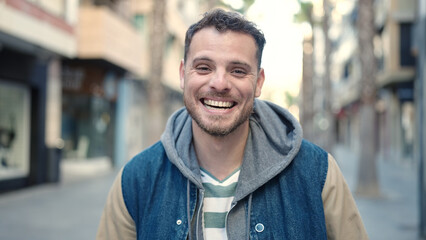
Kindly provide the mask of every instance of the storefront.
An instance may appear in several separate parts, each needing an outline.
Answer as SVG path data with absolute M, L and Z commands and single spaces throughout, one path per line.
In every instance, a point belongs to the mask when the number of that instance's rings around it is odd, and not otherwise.
M 118 79 L 124 73 L 118 69 L 108 68 L 98 63 L 90 61 L 67 61 L 63 63 L 62 80 L 63 91 L 62 100 L 62 137 L 64 141 L 63 157 L 64 161 L 87 161 L 105 159 L 111 163 L 114 155 L 114 140 L 117 87 Z
M 0 52 L 0 192 L 15 189 L 45 182 L 53 182 L 58 180 L 58 164 L 60 156 L 56 148 L 52 150 L 47 143 L 46 122 L 46 114 L 48 98 L 48 89 L 47 84 L 49 77 L 52 77 L 51 73 L 52 63 L 59 61 L 52 56 L 49 56 L 47 52 L 39 51 L 33 53 L 14 48 L 3 47 Z
M 6 179 L 27 177 L 29 175 L 30 157 L 30 145 L 29 141 L 30 137 L 30 89 L 26 86 L 22 84 L 16 84 L 9 80 L 0 79 L 0 163 L 0 181 Z

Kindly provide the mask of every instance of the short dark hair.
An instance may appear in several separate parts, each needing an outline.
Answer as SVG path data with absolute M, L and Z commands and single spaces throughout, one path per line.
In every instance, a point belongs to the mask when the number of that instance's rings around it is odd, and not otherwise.
M 215 9 L 205 13 L 202 19 L 197 22 L 189 27 L 186 33 L 185 39 L 184 60 L 186 61 L 187 56 L 192 39 L 195 34 L 201 29 L 213 26 L 220 32 L 224 32 L 229 30 L 232 31 L 244 33 L 251 35 L 254 39 L 257 47 L 256 56 L 258 63 L 258 68 L 260 68 L 263 49 L 266 42 L 264 35 L 260 29 L 252 22 L 244 18 L 244 16 L 236 12 L 228 12 L 221 9 Z

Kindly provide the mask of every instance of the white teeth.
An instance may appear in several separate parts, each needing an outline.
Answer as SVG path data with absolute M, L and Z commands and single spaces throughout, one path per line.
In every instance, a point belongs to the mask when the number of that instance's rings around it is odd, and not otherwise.
M 204 100 L 204 104 L 208 105 L 212 107 L 228 108 L 232 107 L 232 102 L 217 101 L 211 100 Z

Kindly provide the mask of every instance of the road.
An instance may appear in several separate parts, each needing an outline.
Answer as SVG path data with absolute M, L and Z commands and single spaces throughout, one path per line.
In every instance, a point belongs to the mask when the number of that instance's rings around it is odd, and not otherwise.
M 28 239 L 35 240 L 90 240 L 95 238 L 99 219 L 109 190 L 117 171 L 102 171 L 92 175 L 90 171 L 85 168 L 73 168 L 74 174 L 68 174 L 69 178 L 59 184 L 49 184 L 30 188 L 0 195 L 0 240 L 24 240 Z M 354 195 L 366 228 L 371 240 L 413 240 L 417 239 L 419 223 L 417 170 L 414 164 L 405 164 L 383 161 L 378 161 L 379 182 L 381 189 L 381 198 L 365 198 Z M 334 155 L 351 189 L 355 193 L 357 170 L 357 158 L 348 148 L 337 147 Z M 92 169 L 106 168 L 99 165 L 93 165 Z

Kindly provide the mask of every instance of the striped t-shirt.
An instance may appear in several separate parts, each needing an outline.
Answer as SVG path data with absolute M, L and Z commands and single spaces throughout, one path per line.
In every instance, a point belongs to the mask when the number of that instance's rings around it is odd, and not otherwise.
M 227 239 L 225 221 L 227 215 L 231 207 L 231 204 L 234 198 L 235 191 L 240 171 L 240 167 L 226 178 L 221 181 L 216 178 L 205 169 L 201 169 L 201 177 L 205 191 L 203 206 L 203 221 L 204 239 Z

